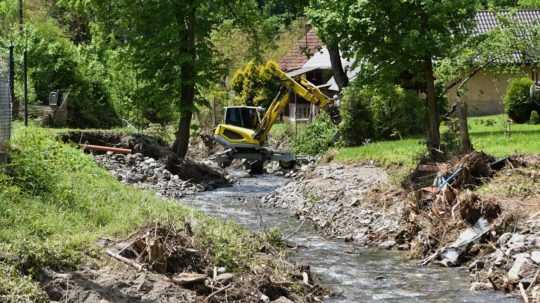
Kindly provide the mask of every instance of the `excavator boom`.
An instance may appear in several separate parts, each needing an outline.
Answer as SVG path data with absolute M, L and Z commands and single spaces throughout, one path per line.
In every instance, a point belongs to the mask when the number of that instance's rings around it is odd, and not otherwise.
M 267 67 L 280 83 L 281 87 L 277 95 L 260 120 L 256 119 L 257 115 L 253 114 L 257 109 L 250 107 L 241 107 L 227 108 L 226 119 L 225 123 L 217 126 L 214 137 L 217 142 L 228 149 L 216 157 L 219 163 L 226 167 L 234 158 L 256 161 L 277 160 L 281 162 L 293 162 L 295 157 L 289 153 L 283 153 L 272 151 L 265 147 L 271 129 L 289 104 L 293 93 L 307 101 L 328 111 L 333 122 L 337 125 L 342 121 L 335 101 L 321 92 L 319 88 L 310 82 L 303 76 L 293 78 L 286 74 L 274 63 L 268 63 Z

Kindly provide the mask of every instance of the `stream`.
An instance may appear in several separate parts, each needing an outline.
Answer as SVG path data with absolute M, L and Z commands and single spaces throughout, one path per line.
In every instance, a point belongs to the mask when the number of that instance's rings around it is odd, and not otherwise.
M 318 274 L 324 286 L 331 288 L 335 295 L 324 302 L 499 302 L 521 302 L 515 298 L 494 292 L 473 292 L 469 290 L 470 286 L 467 269 L 451 269 L 436 267 L 421 267 L 413 261 L 407 260 L 403 253 L 379 250 L 359 248 L 345 242 L 326 239 L 318 234 L 308 222 L 302 223 L 288 210 L 266 208 L 261 205 L 260 198 L 270 193 L 287 182 L 284 178 L 269 175 L 256 177 L 239 176 L 239 180 L 234 186 L 201 193 L 183 200 L 182 203 L 201 210 L 211 216 L 234 221 L 255 232 L 275 228 L 279 229 L 287 241 L 294 243 L 300 247 L 290 258 L 294 261 L 311 266 L 312 271 Z

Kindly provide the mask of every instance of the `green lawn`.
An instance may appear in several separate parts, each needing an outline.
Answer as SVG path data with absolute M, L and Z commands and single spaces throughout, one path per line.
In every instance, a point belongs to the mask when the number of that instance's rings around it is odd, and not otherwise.
M 497 157 L 502 157 L 518 153 L 531 154 L 536 154 L 540 153 L 540 124 L 536 125 L 526 124 L 521 125 L 515 124 L 511 125 L 509 133 L 507 130 L 507 119 L 505 115 L 478 117 L 469 119 L 469 125 L 473 144 L 476 150 L 480 150 Z M 426 151 L 422 137 L 417 138 L 407 139 L 396 141 L 386 141 L 378 142 L 359 147 L 345 148 L 339 149 L 335 159 L 342 162 L 357 162 L 361 161 L 372 160 L 386 166 L 411 166 L 415 164 L 415 160 Z

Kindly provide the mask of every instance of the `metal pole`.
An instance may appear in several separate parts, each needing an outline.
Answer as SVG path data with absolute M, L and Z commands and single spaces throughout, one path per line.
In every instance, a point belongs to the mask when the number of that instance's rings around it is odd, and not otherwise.
M 12 108 L 11 110 L 12 114 L 12 119 L 15 120 L 18 116 L 18 102 L 16 102 L 15 97 L 14 86 L 15 78 L 14 57 L 14 47 L 12 43 L 9 47 L 9 82 L 10 96 L 10 100 Z
M 24 93 L 24 122 L 25 126 L 28 126 L 28 91 L 27 66 L 27 51 L 25 48 L 23 58 L 23 69 Z
M 27 66 L 27 59 L 26 40 L 24 44 L 23 63 L 23 74 L 24 96 L 24 125 L 28 127 L 28 89 Z M 23 0 L 19 0 L 19 19 L 20 31 L 24 36 L 24 9 Z

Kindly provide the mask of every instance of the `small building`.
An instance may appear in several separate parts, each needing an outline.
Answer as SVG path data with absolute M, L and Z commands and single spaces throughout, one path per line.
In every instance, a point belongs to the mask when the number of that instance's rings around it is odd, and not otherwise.
M 310 59 L 324 47 L 324 45 L 317 35 L 313 28 L 307 28 L 304 37 L 298 41 L 295 45 L 279 62 L 280 68 L 291 76 L 295 76 L 304 74 L 308 80 L 316 85 L 323 85 L 328 79 L 328 74 L 319 69 L 313 68 L 309 68 L 305 69 L 304 66 Z M 318 109 L 313 105 L 294 94 L 294 98 L 284 113 L 284 120 L 291 122 L 309 122 L 313 120 L 318 113 Z
M 528 77 L 535 81 L 539 80 L 539 72 L 537 60 L 538 56 L 530 56 L 525 53 L 516 53 L 511 56 L 495 60 L 492 66 L 487 67 L 476 74 L 469 81 L 463 88 L 464 92 L 461 99 L 466 102 L 468 106 L 470 114 L 476 116 L 499 114 L 504 113 L 504 104 L 503 100 L 507 90 L 510 81 L 515 78 L 522 77 Z M 498 27 L 500 22 L 497 13 L 490 11 L 481 11 L 476 14 L 476 25 L 474 34 L 479 35 L 486 34 Z M 540 10 L 520 10 L 513 13 L 502 13 L 508 15 L 508 17 L 521 24 L 532 27 L 540 25 Z M 497 68 L 502 65 L 512 65 L 517 67 L 514 73 L 502 72 Z M 457 98 L 456 86 L 448 92 L 449 102 L 453 103 Z M 537 53 L 540 50 L 530 50 Z

